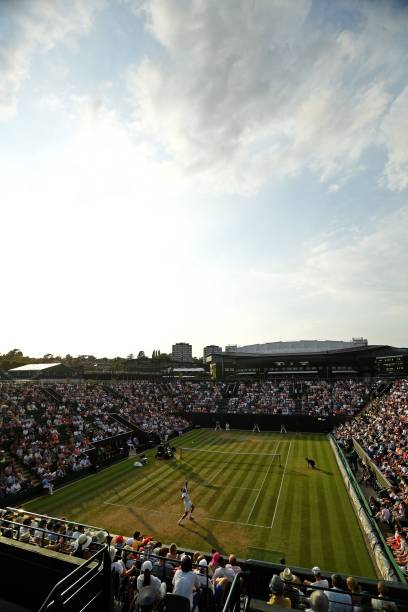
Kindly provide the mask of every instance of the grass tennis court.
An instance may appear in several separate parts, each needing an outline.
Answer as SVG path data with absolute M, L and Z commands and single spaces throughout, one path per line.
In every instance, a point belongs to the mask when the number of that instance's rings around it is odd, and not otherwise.
M 158 461 L 153 458 L 154 451 L 148 452 L 149 464 L 143 468 L 133 468 L 134 459 L 130 458 L 94 475 L 66 486 L 51 496 L 43 497 L 25 505 L 27 509 L 105 527 L 113 533 L 131 534 L 137 529 L 166 543 L 174 543 L 197 550 L 208 551 L 214 548 L 225 553 L 233 552 L 240 557 L 276 561 L 285 556 L 287 564 L 309 567 L 319 565 L 322 569 L 375 578 L 375 572 L 327 437 L 308 434 L 290 434 L 256 433 L 240 431 L 216 432 L 206 429 L 198 429 L 178 438 L 173 445 L 193 450 L 182 451 L 182 460 Z M 179 490 L 187 478 L 195 507 L 195 521 L 186 520 L 181 528 L 177 523 L 183 508 Z M 317 470 L 307 469 L 306 456 L 316 460 Z M 280 454 L 280 461 L 274 454 Z

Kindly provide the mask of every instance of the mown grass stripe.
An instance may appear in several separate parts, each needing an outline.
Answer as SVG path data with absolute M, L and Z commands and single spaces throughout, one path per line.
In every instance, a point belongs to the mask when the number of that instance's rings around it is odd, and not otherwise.
M 153 459 L 154 450 L 148 452 L 149 464 L 140 471 L 133 467 L 133 458 L 113 466 L 57 492 L 27 504 L 28 509 L 111 528 L 114 533 L 121 529 L 125 534 L 139 527 L 164 541 L 178 538 L 184 545 L 203 550 L 213 547 L 247 556 L 249 544 L 275 551 L 284 553 L 289 563 L 310 566 L 317 562 L 325 569 L 375 576 L 346 490 L 327 439 L 314 435 L 255 434 L 243 431 L 217 432 L 202 428 L 172 440 L 171 445 L 198 448 L 199 452 L 187 453 L 185 461 L 158 462 Z M 282 481 L 284 467 L 272 466 L 265 480 L 270 461 L 262 457 L 233 458 L 228 463 L 220 461 L 207 450 L 214 449 L 236 452 L 272 452 L 279 440 L 282 465 L 288 457 L 284 480 Z M 192 491 L 192 497 L 198 508 L 197 524 L 187 524 L 181 532 L 174 517 L 182 508 L 178 489 L 187 477 Z M 316 459 L 319 470 L 307 470 L 306 455 Z M 258 494 L 251 522 L 262 527 L 238 524 L 245 522 Z M 102 503 L 113 499 L 119 499 L 120 506 L 114 507 Z M 270 525 L 281 490 L 272 530 L 263 526 Z M 264 487 L 258 496 L 263 479 Z M 149 514 L 149 507 L 157 511 Z M 292 439 L 291 453 L 287 454 Z M 333 543 L 327 546 L 327 538 Z

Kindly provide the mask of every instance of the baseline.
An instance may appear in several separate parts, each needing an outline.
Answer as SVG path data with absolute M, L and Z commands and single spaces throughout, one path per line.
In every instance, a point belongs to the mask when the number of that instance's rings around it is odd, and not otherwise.
M 203 517 L 198 515 L 196 519 L 203 520 L 207 520 L 220 523 L 235 525 L 256 527 L 264 529 L 272 529 L 268 526 L 241 522 L 237 521 L 225 520 L 211 517 L 203 516 Z M 164 512 L 150 508 L 146 507 L 136 506 L 128 506 L 124 504 L 120 504 L 108 502 L 104 501 L 103 504 L 112 506 L 125 508 L 132 511 L 137 510 L 147 510 L 150 512 L 162 515 L 169 516 L 169 512 Z M 174 513 L 174 516 L 179 516 L 179 513 Z

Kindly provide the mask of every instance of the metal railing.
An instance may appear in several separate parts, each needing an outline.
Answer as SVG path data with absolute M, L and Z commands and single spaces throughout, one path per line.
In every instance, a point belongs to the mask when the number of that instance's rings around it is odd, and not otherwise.
M 37 517 L 44 519 L 51 520 L 56 522 L 60 524 L 70 524 L 82 527 L 85 529 L 96 531 L 104 531 L 109 538 L 109 531 L 103 528 L 93 525 L 86 524 L 78 521 L 72 520 L 63 519 L 60 517 L 54 517 L 49 515 L 45 515 L 38 513 L 18 508 L 8 506 L 4 509 L 9 512 L 13 512 L 15 515 L 20 514 L 24 516 Z M 16 523 L 19 521 L 15 521 Z
M 84 612 L 91 609 L 97 609 L 101 612 L 108 612 L 112 609 L 111 576 L 111 563 L 107 545 L 103 545 L 96 553 L 56 584 L 51 591 L 40 608 L 38 612 Z
M 237 573 L 233 581 L 223 608 L 221 612 L 244 612 L 249 609 L 250 601 L 249 583 L 250 573 L 249 571 L 242 571 Z

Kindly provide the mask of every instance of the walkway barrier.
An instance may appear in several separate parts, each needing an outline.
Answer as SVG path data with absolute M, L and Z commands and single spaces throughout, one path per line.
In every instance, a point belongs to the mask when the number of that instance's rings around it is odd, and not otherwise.
M 352 471 L 342 451 L 334 437 L 331 434 L 329 437 L 332 448 L 358 520 L 369 549 L 370 554 L 380 575 L 384 580 L 406 582 L 405 578 L 386 543 L 382 534 L 372 514 L 366 499 L 358 484 Z

